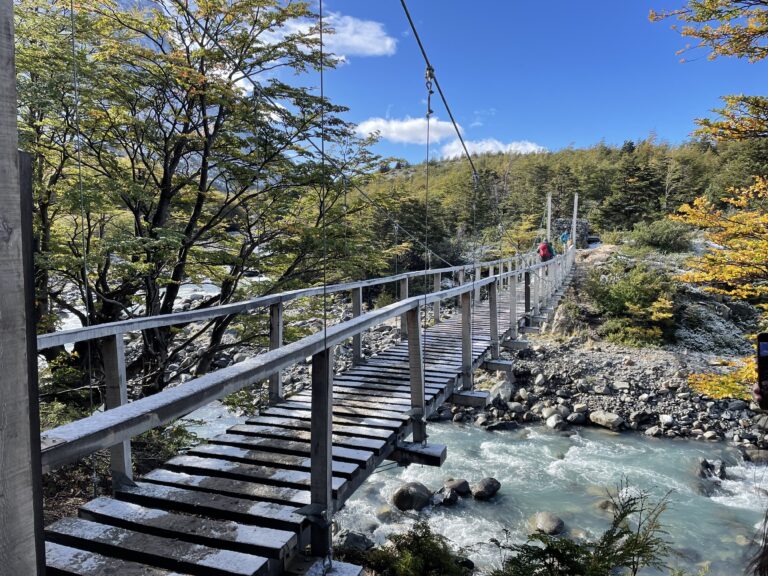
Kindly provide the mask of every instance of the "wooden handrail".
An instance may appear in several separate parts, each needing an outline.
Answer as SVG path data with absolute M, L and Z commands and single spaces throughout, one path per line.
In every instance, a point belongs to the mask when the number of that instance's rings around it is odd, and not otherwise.
M 470 270 L 491 266 L 504 262 L 514 262 L 517 257 L 501 260 L 443 268 L 408 272 L 380 278 L 293 290 L 259 297 L 243 301 L 208 308 L 123 320 L 86 327 L 77 328 L 39 335 L 37 339 L 37 349 L 41 350 L 76 342 L 98 339 L 125 333 L 207 320 L 233 314 L 240 314 L 301 298 L 348 291 L 419 277 Z

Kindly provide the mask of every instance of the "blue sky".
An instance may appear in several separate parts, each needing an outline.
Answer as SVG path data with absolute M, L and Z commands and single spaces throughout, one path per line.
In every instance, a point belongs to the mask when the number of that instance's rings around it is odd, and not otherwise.
M 409 8 L 455 115 L 473 149 L 556 150 L 569 146 L 587 147 L 603 140 L 611 145 L 656 134 L 659 140 L 678 143 L 686 139 L 694 128 L 694 118 L 708 115 L 721 95 L 733 93 L 767 94 L 766 77 L 768 62 L 753 64 L 733 59 L 708 60 L 704 51 L 687 52 L 685 64 L 677 53 L 687 42 L 670 28 L 672 22 L 650 23 L 648 11 L 679 7 L 684 0 L 554 0 L 544 3 L 516 0 L 408 0 Z M 424 160 L 424 65 L 398 0 L 325 0 L 325 11 L 337 32 L 329 47 L 345 57 L 345 63 L 326 74 L 326 92 L 332 100 L 351 108 L 347 118 L 365 129 L 381 128 L 384 137 L 375 151 L 416 161 Z M 457 149 L 444 108 L 435 101 L 433 156 L 450 155 Z

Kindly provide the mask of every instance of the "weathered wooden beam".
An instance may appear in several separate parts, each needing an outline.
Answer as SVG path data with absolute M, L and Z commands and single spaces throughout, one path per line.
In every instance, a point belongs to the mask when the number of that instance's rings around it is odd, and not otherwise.
M 491 345 L 491 355 L 493 359 L 498 359 L 500 355 L 499 344 L 498 313 L 498 283 L 494 282 L 488 286 L 489 292 L 489 325 Z
M 352 350 L 353 354 L 352 363 L 354 367 L 362 363 L 363 359 L 362 348 L 362 334 L 358 333 L 353 336 L 352 343 Z M 351 294 L 353 318 L 359 317 L 362 313 L 362 287 L 359 287 L 352 290 Z
M 474 272 L 474 280 L 476 284 L 481 278 L 482 276 L 482 269 L 480 266 L 476 266 Z M 474 297 L 476 302 L 480 302 L 481 298 L 481 293 L 480 286 L 476 286 L 475 293 Z
M 441 289 L 441 273 L 438 272 L 433 275 L 433 291 L 438 293 Z M 439 300 L 433 303 L 434 323 L 436 324 L 440 322 L 440 312 L 441 306 Z
M 270 350 L 275 350 L 280 348 L 283 344 L 283 337 L 284 321 L 283 317 L 284 309 L 282 301 L 270 305 L 270 325 L 269 330 Z M 277 371 L 269 377 L 269 403 L 274 404 L 284 399 L 284 392 L 281 371 Z
M 511 276 L 509 280 L 510 302 L 510 323 L 509 327 L 510 333 L 510 338 L 515 339 L 518 337 L 518 325 L 517 302 L 517 274 Z
M 526 327 L 531 325 L 530 319 L 531 309 L 531 272 L 528 270 L 524 270 L 524 303 L 525 323 Z
M 127 382 L 125 362 L 125 349 L 122 335 L 116 335 L 105 338 L 101 343 L 106 390 L 106 409 L 113 409 L 128 403 Z M 118 485 L 122 476 L 132 479 L 132 469 L 131 444 L 130 440 L 125 440 L 110 447 L 110 467 L 113 477 L 113 484 Z
M 467 390 L 472 388 L 473 380 L 472 355 L 472 295 L 468 292 L 464 292 L 461 296 L 462 351 L 462 372 L 461 376 L 463 389 Z
M 446 445 L 440 444 L 424 444 L 420 442 L 398 442 L 395 449 L 389 459 L 397 462 L 402 465 L 416 464 L 439 467 L 444 463 L 447 455 L 447 449 Z
M 333 348 L 328 348 L 312 356 L 312 362 L 311 459 L 311 505 L 315 509 L 310 518 L 312 523 L 310 544 L 312 555 L 323 557 L 330 556 L 332 545 L 332 536 L 331 523 L 333 511 L 332 488 L 332 439 L 333 371 Z
M 0 295 L 0 320 L 2 327 L 0 338 L 0 460 L 0 571 L 8 574 L 31 575 L 44 573 L 44 551 L 40 510 L 42 498 L 35 456 L 39 441 L 39 417 L 37 409 L 37 393 L 32 362 L 36 361 L 31 300 L 29 296 L 34 294 L 31 265 L 31 170 L 26 170 L 24 185 L 20 177 L 17 130 L 16 79 L 15 75 L 13 2 L 5 0 L 0 5 L 0 144 Z
M 408 348 L 412 414 L 413 424 L 413 436 L 414 442 L 426 442 L 426 412 L 424 370 L 424 365 L 422 341 L 422 337 L 419 325 L 419 308 L 408 310 L 406 317 L 409 331 Z
M 409 285 L 408 278 L 403 278 L 405 279 L 400 280 L 399 287 L 399 300 L 406 300 L 409 296 Z M 401 340 L 405 340 L 408 336 L 408 332 L 406 315 L 404 313 L 400 318 L 401 336 Z

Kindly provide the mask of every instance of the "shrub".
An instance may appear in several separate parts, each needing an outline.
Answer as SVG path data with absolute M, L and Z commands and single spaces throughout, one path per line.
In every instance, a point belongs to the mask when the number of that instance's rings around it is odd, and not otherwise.
M 688 379 L 692 389 L 699 393 L 715 399 L 735 398 L 747 401 L 751 400 L 751 386 L 757 380 L 756 363 L 753 358 L 748 358 L 738 361 L 733 361 L 726 363 L 733 369 L 726 374 L 706 373 L 691 374 Z
M 381 576 L 464 576 L 472 573 L 472 569 L 462 565 L 463 559 L 451 549 L 446 538 L 433 532 L 425 521 L 420 521 L 407 532 L 389 536 L 392 545 L 371 549 L 363 560 L 365 565 Z
M 613 493 L 608 493 L 613 505 L 613 519 L 611 525 L 599 539 L 592 541 L 576 542 L 566 537 L 551 536 L 539 531 L 529 536 L 527 543 L 511 545 L 492 540 L 503 553 L 511 552 L 511 556 L 503 558 L 502 567 L 492 572 L 490 576 L 604 576 L 612 574 L 630 574 L 634 576 L 643 568 L 661 569 L 665 567 L 664 560 L 672 551 L 665 538 L 666 533 L 660 521 L 660 517 L 667 507 L 668 495 L 656 503 L 652 503 L 647 492 L 630 488 L 626 482 L 622 482 Z
M 641 223 L 635 224 L 633 231 L 628 235 L 637 247 L 646 247 L 651 248 L 663 253 L 684 252 L 690 250 L 691 239 L 689 227 L 684 224 L 665 219 L 647 223 Z
M 585 284 L 586 293 L 594 302 L 596 307 L 609 318 L 598 331 L 607 339 L 614 342 L 638 347 L 661 344 L 664 339 L 672 336 L 674 324 L 674 302 L 675 286 L 665 273 L 642 264 L 631 264 L 617 259 L 607 265 L 590 271 Z
M 627 235 L 627 232 L 618 230 L 608 230 L 600 232 L 600 236 L 601 241 L 605 244 L 613 244 L 618 245 L 622 244 Z

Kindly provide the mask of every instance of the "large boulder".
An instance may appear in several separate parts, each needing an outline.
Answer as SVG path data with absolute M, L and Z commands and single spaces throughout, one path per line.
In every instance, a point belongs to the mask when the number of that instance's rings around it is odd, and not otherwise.
M 540 531 L 550 535 L 560 534 L 564 528 L 564 523 L 562 519 L 555 515 L 549 512 L 538 512 L 529 519 L 529 528 L 534 531 Z
M 503 420 L 498 422 L 491 424 L 486 427 L 486 430 L 491 432 L 500 431 L 508 431 L 517 429 L 520 426 L 514 421 Z
M 620 415 L 602 410 L 598 410 L 590 413 L 589 418 L 592 423 L 612 430 L 618 430 L 624 422 L 623 418 Z
M 499 490 L 501 486 L 500 482 L 493 478 L 489 477 L 481 480 L 472 487 L 472 493 L 475 499 L 480 500 L 488 500 L 494 496 Z
M 453 490 L 460 496 L 467 496 L 471 495 L 471 491 L 470 486 L 467 480 L 463 479 L 450 479 L 445 482 L 443 487 L 443 491 Z
M 392 498 L 393 503 L 399 510 L 404 511 L 413 510 L 420 511 L 431 503 L 432 492 L 425 486 L 418 482 L 409 482 L 400 487 L 394 494 Z
M 365 535 L 357 532 L 350 531 L 345 529 L 340 531 L 334 538 L 334 548 L 340 549 L 353 552 L 364 552 L 374 547 L 374 542 Z
M 563 418 L 560 414 L 551 414 L 546 420 L 546 425 L 550 428 L 556 430 L 560 430 L 565 429 L 567 425 Z

